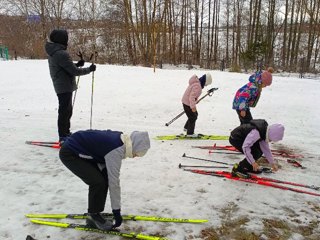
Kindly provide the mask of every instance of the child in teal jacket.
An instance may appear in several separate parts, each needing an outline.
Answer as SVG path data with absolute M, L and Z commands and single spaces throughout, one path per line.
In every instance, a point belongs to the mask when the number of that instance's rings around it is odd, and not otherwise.
M 250 107 L 255 107 L 260 97 L 263 88 L 272 85 L 272 75 L 273 69 L 269 67 L 267 71 L 258 71 L 249 77 L 249 82 L 238 90 L 235 95 L 233 102 L 233 107 L 237 112 L 241 124 L 248 123 L 253 119 L 250 111 Z

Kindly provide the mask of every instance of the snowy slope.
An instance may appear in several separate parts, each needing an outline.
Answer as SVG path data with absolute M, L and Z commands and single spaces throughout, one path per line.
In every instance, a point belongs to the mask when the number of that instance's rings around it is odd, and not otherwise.
M 315 223 L 311 237 L 317 238 L 320 234 L 320 198 L 271 188 L 185 172 L 178 168 L 179 163 L 194 165 L 210 165 L 206 163 L 181 157 L 183 153 L 193 156 L 234 163 L 242 157 L 218 154 L 209 155 L 207 150 L 192 149 L 191 145 L 209 145 L 214 143 L 228 145 L 228 141 L 157 141 L 152 139 L 152 147 L 144 158 L 128 159 L 123 162 L 121 173 L 122 197 L 122 214 L 156 215 L 165 217 L 196 218 L 209 219 L 208 223 L 200 225 L 144 222 L 126 222 L 121 226 L 122 230 L 141 231 L 146 234 L 163 235 L 171 239 L 202 239 L 201 230 L 210 227 L 217 227 L 225 223 L 227 213 L 232 215 L 228 220 L 245 216 L 248 220 L 242 227 L 257 234 L 263 235 L 265 219 L 279 219 L 290 223 L 291 239 L 305 239 L 301 232 L 296 233 L 294 228 Z M 28 233 L 40 240 L 49 238 L 53 240 L 72 239 L 107 239 L 99 234 L 74 231 L 43 226 L 33 225 L 23 214 L 30 213 L 86 213 L 87 203 L 87 186 L 63 166 L 59 159 L 57 150 L 23 144 L 27 140 L 57 141 L 57 100 L 49 74 L 46 60 L 0 61 L 0 135 L 1 139 L 0 176 L 1 201 L 0 216 L 0 239 L 24 239 Z M 205 70 L 165 70 L 137 67 L 98 65 L 94 81 L 93 128 L 118 130 L 130 133 L 134 130 L 147 130 L 152 138 L 158 135 L 182 133 L 185 115 L 166 128 L 165 124 L 183 110 L 180 100 L 190 77 L 194 74 L 203 75 Z M 306 156 L 301 161 L 307 169 L 296 169 L 280 158 L 281 169 L 271 177 L 308 184 L 320 185 L 319 145 L 320 127 L 319 103 L 320 79 L 301 79 L 293 77 L 282 77 L 275 75 L 272 86 L 264 89 L 258 105 L 252 112 L 254 118 L 263 118 L 271 123 L 282 123 L 285 127 L 285 137 L 282 142 L 272 145 L 272 148 L 287 148 Z M 204 99 L 198 106 L 199 116 L 196 127 L 196 132 L 209 134 L 228 135 L 239 123 L 236 113 L 231 108 L 233 97 L 236 90 L 246 83 L 249 75 L 216 71 L 210 71 L 214 79 L 212 87 L 220 88 L 212 96 Z M 90 121 L 91 75 L 81 76 L 72 121 L 72 131 L 88 129 Z M 108 197 L 105 212 L 111 211 Z M 117 237 L 108 237 L 108 239 L 120 239 Z

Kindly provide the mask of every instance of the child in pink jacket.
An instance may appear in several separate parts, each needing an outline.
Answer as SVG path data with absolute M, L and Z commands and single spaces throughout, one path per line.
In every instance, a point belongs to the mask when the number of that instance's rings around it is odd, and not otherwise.
M 201 94 L 204 87 L 211 84 L 212 83 L 212 79 L 211 75 L 208 73 L 199 78 L 195 75 L 192 76 L 189 81 L 189 85 L 184 94 L 182 98 L 182 102 L 184 110 L 188 118 L 184 126 L 184 129 L 187 133 L 187 137 L 198 137 L 198 134 L 194 134 L 195 125 L 198 115 L 198 113 L 196 107 L 197 101 Z

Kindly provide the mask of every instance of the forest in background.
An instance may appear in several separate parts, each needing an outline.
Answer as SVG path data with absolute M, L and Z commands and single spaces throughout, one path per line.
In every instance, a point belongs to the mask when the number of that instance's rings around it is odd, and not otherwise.
M 88 59 L 93 52 L 97 52 L 97 62 L 102 63 L 150 66 L 166 64 L 177 64 L 197 65 L 201 67 L 211 69 L 228 68 L 232 71 L 254 69 L 258 66 L 273 66 L 277 71 L 312 72 L 317 73 L 320 69 L 319 60 L 320 40 L 320 0 L 158 0 L 57 0 L 53 1 L 45 0 L 1 0 L 0 7 L 0 44 L 8 47 L 11 58 L 18 57 L 36 59 L 46 58 L 44 45 L 51 30 L 57 28 L 67 29 L 69 33 L 69 50 L 74 56 L 79 51 L 83 51 Z

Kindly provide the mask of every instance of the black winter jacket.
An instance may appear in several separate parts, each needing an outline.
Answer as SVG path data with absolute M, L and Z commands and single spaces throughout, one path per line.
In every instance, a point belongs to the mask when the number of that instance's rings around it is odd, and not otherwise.
M 266 135 L 268 124 L 265 120 L 261 119 L 254 119 L 256 120 L 251 120 L 250 123 L 240 125 L 240 126 L 234 129 L 231 133 L 230 137 L 234 140 L 238 141 L 243 142 L 247 136 L 251 131 L 251 130 L 256 129 L 258 130 L 261 137 L 261 140 L 266 140 Z
M 45 46 L 45 49 L 48 55 L 48 61 L 49 65 L 50 75 L 52 79 L 55 91 L 58 94 L 69 92 L 72 92 L 77 89 L 76 81 L 75 80 L 75 76 L 85 75 L 90 73 L 89 67 L 87 68 L 80 68 L 76 67 L 71 58 L 68 52 L 66 51 L 67 47 L 61 44 L 57 43 L 47 42 Z

